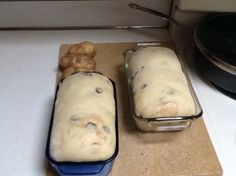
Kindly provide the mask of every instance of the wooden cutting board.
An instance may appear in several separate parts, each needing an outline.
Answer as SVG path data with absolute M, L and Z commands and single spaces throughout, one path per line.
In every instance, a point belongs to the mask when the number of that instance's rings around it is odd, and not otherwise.
M 135 125 L 131 117 L 127 91 L 127 86 L 125 76 L 123 57 L 123 53 L 125 50 L 136 46 L 136 43 L 98 43 L 97 46 L 97 53 L 95 57 L 97 64 L 96 70 L 103 73 L 110 78 L 116 83 L 119 126 L 119 152 L 112 169 L 109 175 L 112 176 L 204 176 L 222 176 L 222 170 L 204 123 L 203 118 L 201 118 L 194 122 L 190 128 L 184 131 L 178 132 L 146 133 L 139 132 L 135 127 Z M 64 55 L 70 46 L 71 45 L 62 45 L 60 49 L 60 56 Z M 49 165 L 47 168 L 46 176 L 56 176 L 56 174 Z

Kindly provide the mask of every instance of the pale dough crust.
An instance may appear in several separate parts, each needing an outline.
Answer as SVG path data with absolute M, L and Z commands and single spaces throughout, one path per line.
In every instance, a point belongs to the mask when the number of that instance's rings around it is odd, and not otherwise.
M 52 132 L 50 149 L 52 157 L 57 161 L 68 161 L 81 162 L 106 160 L 114 154 L 116 142 L 115 127 L 115 105 L 113 87 L 111 81 L 102 75 L 95 73 L 87 73 L 79 72 L 65 79 L 58 92 L 55 107 L 54 120 Z
M 174 51 L 170 49 L 163 47 L 148 47 L 144 48 L 141 48 L 134 52 L 131 59 L 129 63 L 131 82 L 134 101 L 135 110 L 136 114 L 145 118 L 159 117 L 174 116 L 186 116 L 195 114 L 195 107 L 193 99 L 189 90 L 186 78 L 183 72 L 182 73 L 181 65 Z

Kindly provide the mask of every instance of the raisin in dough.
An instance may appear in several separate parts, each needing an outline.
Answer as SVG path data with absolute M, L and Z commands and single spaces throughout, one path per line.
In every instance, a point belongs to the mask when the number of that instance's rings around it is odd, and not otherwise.
M 141 116 L 144 118 L 158 117 L 173 116 L 182 116 L 193 115 L 195 112 L 195 105 L 188 87 L 187 81 L 185 76 L 181 69 L 181 65 L 174 51 L 170 49 L 163 47 L 148 47 L 144 48 L 141 48 L 132 54 L 132 57 L 129 62 L 129 69 L 131 81 L 132 90 L 134 97 L 134 102 L 135 110 L 136 114 Z
M 52 157 L 57 161 L 72 161 L 76 162 L 105 160 L 111 157 L 114 153 L 116 143 L 115 126 L 115 105 L 113 93 L 113 86 L 109 79 L 97 73 L 87 73 L 79 72 L 65 79 L 58 92 L 55 106 L 54 119 L 52 131 L 50 149 Z

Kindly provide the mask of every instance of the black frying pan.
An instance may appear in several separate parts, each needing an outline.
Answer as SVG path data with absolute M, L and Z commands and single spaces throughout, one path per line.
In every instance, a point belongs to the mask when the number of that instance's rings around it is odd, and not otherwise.
M 208 80 L 221 89 L 225 90 L 225 93 L 232 94 L 236 95 L 236 14 L 228 13 L 224 14 L 217 14 L 209 16 L 205 18 L 199 23 L 195 26 L 194 31 L 194 41 L 196 48 L 194 52 L 195 59 L 197 63 L 199 69 Z
M 172 22 L 176 25 L 193 35 L 193 41 L 195 46 L 194 55 L 198 68 L 203 75 L 208 80 L 225 93 L 230 94 L 236 96 L 236 13 L 230 13 L 216 14 L 209 16 L 201 21 L 194 27 L 193 33 L 189 27 L 177 21 L 171 17 L 161 12 L 157 11 L 141 6 L 137 4 L 132 3 L 128 5 L 132 8 L 156 15 L 167 21 Z

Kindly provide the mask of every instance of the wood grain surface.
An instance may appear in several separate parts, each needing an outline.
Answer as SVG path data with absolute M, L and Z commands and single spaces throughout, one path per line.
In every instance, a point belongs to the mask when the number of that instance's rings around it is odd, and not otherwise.
M 201 118 L 194 122 L 190 128 L 182 132 L 142 133 L 137 130 L 131 117 L 124 69 L 123 55 L 122 55 L 125 50 L 136 46 L 136 43 L 112 43 L 102 44 L 97 44 L 97 54 L 95 57 L 97 64 L 97 71 L 101 72 L 116 82 L 119 126 L 119 152 L 112 169 L 109 175 L 112 176 L 218 176 L 222 175 L 222 170 L 204 123 L 203 118 Z M 64 55 L 70 45 L 62 45 L 60 49 L 60 56 Z M 48 165 L 46 176 L 56 176 L 56 174 L 50 166 Z

